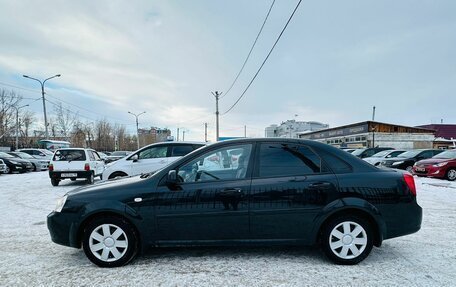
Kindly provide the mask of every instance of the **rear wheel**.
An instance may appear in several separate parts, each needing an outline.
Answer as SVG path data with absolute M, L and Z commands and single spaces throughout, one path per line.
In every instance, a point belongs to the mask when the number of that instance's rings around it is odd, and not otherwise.
M 446 176 L 446 177 L 448 180 L 452 181 L 456 180 L 456 169 L 452 168 L 451 168 L 449 169 L 448 170 Z
M 94 175 L 92 171 L 87 179 L 87 183 L 89 184 L 93 184 L 94 182 Z
M 349 265 L 353 265 L 359 263 L 367 257 L 371 251 L 373 246 L 373 232 L 368 222 L 363 218 L 356 216 L 342 216 L 331 221 L 323 228 L 321 241 L 323 250 L 328 258 L 336 264 Z
M 101 217 L 97 218 L 88 224 L 84 231 L 83 240 L 83 248 L 86 255 L 90 261 L 101 267 L 116 267 L 124 265 L 131 261 L 134 258 L 138 251 L 138 236 L 132 225 L 122 218 L 109 216 L 107 217 Z
M 58 186 L 60 181 L 61 180 L 55 179 L 51 179 L 51 182 L 52 186 Z

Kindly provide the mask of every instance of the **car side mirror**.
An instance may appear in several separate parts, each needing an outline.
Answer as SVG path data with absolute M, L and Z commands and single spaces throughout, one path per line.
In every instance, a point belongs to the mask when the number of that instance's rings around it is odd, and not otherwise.
M 133 155 L 130 159 L 134 162 L 137 162 L 139 158 L 137 154 Z
M 170 170 L 168 173 L 166 182 L 169 184 L 176 184 L 178 181 L 177 175 L 177 171 L 175 170 Z

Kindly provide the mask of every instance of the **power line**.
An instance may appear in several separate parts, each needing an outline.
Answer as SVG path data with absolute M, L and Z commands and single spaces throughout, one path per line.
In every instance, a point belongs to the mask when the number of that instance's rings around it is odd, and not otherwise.
M 267 20 L 274 5 L 275 1 L 276 0 L 273 0 L 265 18 L 257 35 L 244 62 L 240 70 L 236 76 L 234 80 L 229 88 L 225 93 L 225 94 L 222 98 L 226 96 L 232 88 L 238 79 L 244 68 L 255 46 L 260 35 L 261 34 Z
M 18 86 L 2 82 L 0 82 L 0 85 L 11 87 L 27 91 L 39 93 L 41 94 L 41 91 L 37 90 L 36 90 L 25 88 Z
M 294 15 L 299 6 L 302 1 L 303 0 L 299 0 L 299 1 L 293 11 L 285 25 L 266 57 L 257 71 L 243 92 L 240 96 L 230 108 L 225 112 L 221 115 L 224 115 L 231 111 L 242 98 L 245 94 L 258 75 L 264 65 L 268 59 L 277 44 L 287 27 Z

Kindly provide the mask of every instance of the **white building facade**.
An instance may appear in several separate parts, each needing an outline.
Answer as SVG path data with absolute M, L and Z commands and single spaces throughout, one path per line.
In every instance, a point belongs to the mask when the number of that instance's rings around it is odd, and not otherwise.
M 299 135 L 303 133 L 317 131 L 329 128 L 329 125 L 318 122 L 312 121 L 304 121 L 288 120 L 283 122 L 279 125 L 274 124 L 269 126 L 265 128 L 265 137 L 274 137 L 295 138 L 299 138 Z

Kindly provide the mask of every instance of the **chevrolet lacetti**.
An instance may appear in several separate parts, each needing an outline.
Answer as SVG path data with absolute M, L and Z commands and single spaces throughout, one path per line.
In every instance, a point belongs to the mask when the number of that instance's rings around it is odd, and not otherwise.
M 417 203 L 414 179 L 410 174 L 401 171 L 379 169 L 348 153 L 328 145 L 317 142 L 293 139 L 242 139 L 216 143 L 197 150 L 154 173 L 114 180 L 70 191 L 58 201 L 56 209 L 48 215 L 47 223 L 53 242 L 60 244 L 83 249 L 87 257 L 95 264 L 104 267 L 113 267 L 127 264 L 138 254 L 152 247 L 173 246 L 272 244 L 305 245 L 319 244 L 328 258 L 338 264 L 356 264 L 366 258 L 374 246 L 380 247 L 383 240 L 416 232 L 420 229 L 423 211 Z

